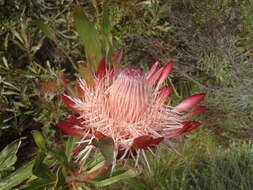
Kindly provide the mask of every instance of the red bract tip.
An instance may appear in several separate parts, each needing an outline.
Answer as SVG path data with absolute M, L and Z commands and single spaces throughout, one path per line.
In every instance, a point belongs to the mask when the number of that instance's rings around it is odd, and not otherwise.
M 187 121 L 182 123 L 184 125 L 182 126 L 184 127 L 180 128 L 173 130 L 172 130 L 164 137 L 168 138 L 172 138 L 180 135 L 186 132 L 188 132 L 201 125 L 201 123 L 200 122 L 192 121 L 188 122 L 190 121 Z
M 204 99 L 205 95 L 206 94 L 198 94 L 191 96 L 187 98 L 184 100 L 173 109 L 178 112 L 179 112 L 191 109 L 192 108 L 196 105 L 198 104 Z
M 173 61 L 169 61 L 164 68 L 161 75 L 157 85 L 157 88 L 159 88 L 162 84 L 168 77 L 172 70 L 174 63 Z
M 106 61 L 104 57 L 99 63 L 96 75 L 99 79 L 101 79 L 105 76 L 106 72 Z
M 79 153 L 79 152 L 85 148 L 85 147 L 81 145 L 79 146 L 78 146 L 72 150 L 72 154 L 75 155 Z
M 156 83 L 160 76 L 162 72 L 164 67 L 160 68 L 157 72 L 153 73 L 149 79 L 148 80 L 149 84 L 152 86 Z
M 80 99 L 83 99 L 85 96 L 85 92 L 83 88 L 82 88 L 80 84 L 77 84 L 76 86 L 78 93 Z
M 160 63 L 159 61 L 156 61 L 151 68 L 151 69 L 147 76 L 147 79 L 149 79 L 154 72 L 155 72 L 157 68 Z
M 76 103 L 69 97 L 65 95 L 61 95 L 61 98 L 66 105 L 74 112 L 80 114 L 81 112 L 81 110 L 75 107 L 76 105 Z
M 70 123 L 81 127 L 84 127 L 84 125 L 82 125 L 82 123 L 84 120 L 82 119 L 78 119 L 74 116 L 69 115 L 67 118 Z
M 153 146 L 157 145 L 164 140 L 164 137 L 160 137 L 158 138 L 154 138 L 151 143 L 151 146 Z
M 184 122 L 184 125 L 182 129 L 181 130 L 181 134 L 187 132 L 188 132 L 196 128 L 201 125 L 201 123 L 196 121 L 192 121 L 188 122 Z
M 191 112 L 185 114 L 180 117 L 180 119 L 184 119 L 191 116 L 198 114 L 206 110 L 208 108 L 205 106 L 200 106 Z
M 135 138 L 131 147 L 133 150 L 136 149 L 145 149 L 149 147 L 151 147 L 157 145 L 162 141 L 164 140 L 164 137 L 153 138 L 153 137 L 146 135 L 144 136 L 142 136 Z
M 165 102 L 167 97 L 171 94 L 172 90 L 172 86 L 167 86 L 163 88 L 160 93 L 158 97 L 158 100 L 162 102 L 160 103 L 164 103 Z
M 71 136 L 85 136 L 86 134 L 87 133 L 83 131 L 83 130 L 75 128 L 74 127 L 71 123 L 64 121 L 62 121 L 58 123 L 57 126 L 65 133 Z
M 133 143 L 131 148 L 134 149 L 143 149 L 149 147 L 150 144 L 152 143 L 153 139 L 151 136 L 145 135 L 146 136 L 141 136 L 134 139 Z
M 99 139 L 106 138 L 107 136 L 102 133 L 97 131 L 98 132 L 95 132 L 94 136 Z

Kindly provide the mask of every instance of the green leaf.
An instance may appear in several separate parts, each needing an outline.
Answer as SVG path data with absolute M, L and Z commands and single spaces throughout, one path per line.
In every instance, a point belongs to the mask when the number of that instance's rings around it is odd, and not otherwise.
M 103 17 L 102 28 L 103 32 L 109 34 L 111 33 L 111 28 L 109 16 L 109 11 L 107 3 L 104 3 Z
M 76 28 L 77 31 L 80 37 L 84 44 L 86 57 L 87 57 L 88 64 L 92 70 L 96 69 L 99 62 L 102 58 L 102 52 L 101 45 L 99 37 L 99 35 L 93 24 L 89 21 L 87 17 L 84 13 L 82 7 L 81 7 L 77 5 L 74 9 L 73 15 Z
M 7 33 L 5 37 L 3 45 L 5 50 L 9 49 L 8 48 L 9 40 L 9 34 L 11 33 Z
M 45 154 L 39 154 L 36 159 L 34 164 L 32 172 L 34 172 L 32 173 L 38 177 L 52 180 L 55 180 L 56 177 L 54 175 L 50 170 L 48 166 L 47 165 L 43 163 L 44 158 L 46 157 Z
M 46 36 L 55 42 L 57 41 L 56 35 L 54 31 L 46 24 L 43 21 L 39 20 L 30 20 L 29 23 L 34 25 L 40 29 Z
M 13 35 L 18 39 L 21 44 L 24 44 L 24 40 L 23 39 L 17 31 L 13 30 L 11 30 Z
M 114 148 L 114 142 L 112 138 L 103 138 L 98 140 L 94 140 L 94 142 L 93 142 L 95 146 L 99 148 L 102 154 L 105 158 L 106 160 L 111 162 L 113 160 Z
M 55 184 L 55 180 L 45 179 L 44 179 L 38 178 L 40 179 L 36 179 L 30 182 L 29 185 L 28 185 L 25 187 L 20 189 L 23 190 L 45 190 L 47 186 L 48 187 L 51 186 Z
M 56 160 L 65 166 L 65 167 L 70 168 L 67 157 L 64 151 L 59 149 L 60 150 L 52 150 L 48 151 L 49 156 L 50 155 Z
M 98 164 L 104 161 L 104 156 L 101 154 L 99 154 L 95 159 L 95 160 L 89 163 L 88 168 L 90 169 L 94 167 Z
M 103 162 L 100 162 L 96 165 L 91 168 L 87 173 L 91 173 L 101 168 L 105 165 L 105 161 L 101 161 Z
M 93 184 L 96 187 L 102 187 L 110 185 L 121 180 L 135 177 L 139 174 L 133 169 L 131 169 L 127 171 L 122 174 L 109 178 L 106 179 L 101 181 L 90 181 L 89 183 Z
M 6 146 L 0 153 L 0 172 L 6 170 L 10 169 L 10 168 L 14 163 L 15 165 L 16 159 L 17 161 L 17 157 L 16 155 L 19 148 L 21 144 L 21 140 L 23 139 L 18 139 Z
M 45 140 L 42 134 L 40 134 L 42 133 L 36 130 L 33 130 L 32 133 L 32 135 L 36 144 L 38 147 L 39 148 L 44 151 L 48 150 L 47 149 Z
M 0 190 L 9 190 L 23 182 L 25 180 L 29 178 L 32 174 L 32 170 L 34 162 L 35 161 L 32 161 L 17 170 L 10 175 L 5 178 L 1 180 L 0 181 Z
M 65 154 L 66 154 L 68 162 L 71 160 L 72 155 L 72 151 L 76 145 L 75 140 L 74 142 L 74 137 L 70 136 L 69 135 L 68 140 L 66 146 Z
M 106 53 L 106 58 L 109 60 L 111 60 L 112 57 L 114 52 L 113 45 L 113 39 L 111 31 L 112 30 L 110 21 L 109 12 L 109 8 L 107 3 L 104 3 L 103 7 L 104 7 L 103 11 L 102 28 L 101 26 L 103 37 L 103 45 L 105 49 Z
M 54 186 L 54 189 L 60 188 L 65 182 L 65 177 L 63 172 L 63 168 L 58 168 L 57 172 L 56 173 L 56 181 L 54 182 L 56 182 Z

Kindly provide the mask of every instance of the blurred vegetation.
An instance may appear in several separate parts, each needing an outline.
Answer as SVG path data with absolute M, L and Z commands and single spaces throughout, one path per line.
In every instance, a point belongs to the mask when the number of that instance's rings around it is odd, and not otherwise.
M 184 137 L 175 140 L 176 148 L 180 155 L 169 151 L 163 147 L 157 150 L 158 158 L 149 157 L 153 173 L 144 170 L 138 178 L 113 185 L 109 189 L 189 189 L 240 189 L 245 190 L 252 189 L 253 160 L 252 145 L 253 130 L 251 120 L 253 116 L 253 14 L 253 0 L 226 0 L 220 1 L 198 0 L 184 1 L 162 0 L 114 0 L 106 1 L 111 24 L 110 28 L 111 36 L 103 35 L 106 28 L 103 25 L 104 1 L 90 0 L 78 2 L 84 8 L 87 18 L 93 22 L 101 38 L 102 53 L 110 57 L 112 46 L 116 49 L 125 48 L 125 65 L 133 65 L 146 70 L 157 60 L 161 60 L 164 64 L 169 58 L 176 62 L 172 75 L 172 81 L 180 96 L 172 96 L 173 104 L 192 94 L 202 92 L 207 94 L 205 102 L 210 109 L 197 118 L 202 120 L 203 127 Z M 23 1 L 13 0 L 0 0 L 0 143 L 0 151 L 13 141 L 22 137 L 28 137 L 20 141 L 8 146 L 15 147 L 18 152 L 13 148 L 9 151 L 13 160 L 3 167 L 0 159 L 0 179 L 11 174 L 15 175 L 15 167 L 27 172 L 31 166 L 29 161 L 38 154 L 31 134 L 31 130 L 39 130 L 47 139 L 47 145 L 55 147 L 62 147 L 65 141 L 61 132 L 55 128 L 55 124 L 68 113 L 58 97 L 63 90 L 62 83 L 58 76 L 64 71 L 73 82 L 78 75 L 78 61 L 88 61 L 89 57 L 84 53 L 83 46 L 76 30 L 72 12 L 74 5 L 79 1 L 69 0 L 48 1 L 44 0 L 27 0 Z M 48 28 L 44 30 L 40 23 L 45 24 Z M 0 155 L 2 160 L 8 157 Z

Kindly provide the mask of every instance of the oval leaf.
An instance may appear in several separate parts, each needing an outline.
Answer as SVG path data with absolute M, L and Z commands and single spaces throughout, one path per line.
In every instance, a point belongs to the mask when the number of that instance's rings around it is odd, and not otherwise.
M 81 7 L 77 5 L 74 9 L 73 15 L 76 28 L 77 31 L 80 37 L 84 44 L 86 57 L 87 57 L 88 63 L 91 68 L 96 69 L 98 64 L 102 57 L 102 51 L 98 33 L 93 24 L 91 23 L 90 22 L 87 17 L 84 13 L 82 7 Z
M 32 170 L 34 162 L 33 161 L 29 163 L 20 168 L 14 172 L 9 176 L 1 180 L 0 181 L 0 190 L 9 190 L 23 182 L 25 180 L 29 178 L 32 174 Z
M 50 170 L 47 165 L 43 163 L 43 161 L 45 157 L 45 155 L 43 154 L 41 154 L 37 156 L 35 163 L 33 167 L 33 171 L 32 169 L 33 174 L 37 176 L 37 177 L 53 180 L 56 178 L 52 172 Z
M 32 135 L 36 144 L 38 147 L 39 148 L 44 151 L 48 150 L 47 149 L 45 140 L 42 134 L 40 134 L 42 133 L 36 130 L 34 130 L 33 132 L 32 130 Z
M 17 156 L 16 155 L 19 148 L 21 144 L 21 139 L 19 139 L 14 141 L 5 147 L 0 153 L 0 171 L 7 170 L 14 164 L 15 164 L 16 160 L 17 160 Z

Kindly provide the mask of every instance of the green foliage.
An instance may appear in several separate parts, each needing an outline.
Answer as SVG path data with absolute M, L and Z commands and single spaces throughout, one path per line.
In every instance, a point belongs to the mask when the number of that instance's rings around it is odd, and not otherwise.
M 71 185 L 75 189 L 94 187 L 102 187 L 107 186 L 119 181 L 137 176 L 137 172 L 133 169 L 124 170 L 126 169 L 115 170 L 110 176 L 110 172 L 104 173 L 103 177 L 99 176 L 98 177 L 85 180 L 85 176 L 88 176 L 93 173 L 102 168 L 107 161 L 103 157 L 99 156 L 103 159 L 92 158 L 91 151 L 86 152 L 85 158 L 80 165 L 75 164 L 72 158 L 73 153 L 69 151 L 76 146 L 71 136 L 64 151 L 58 147 L 56 148 L 51 148 L 46 141 L 42 134 L 38 131 L 33 131 L 33 136 L 40 153 L 37 156 L 35 160 L 25 165 L 4 178 L 0 180 L 0 190 L 8 190 L 22 183 L 24 184 L 19 188 L 24 190 L 35 189 L 42 189 L 46 188 L 55 189 L 70 188 Z M 21 142 L 20 140 L 12 143 L 4 148 L 0 155 L 0 170 L 1 174 L 12 169 L 13 171 L 13 165 L 16 161 L 16 154 Z M 97 142 L 100 144 L 100 147 L 103 151 L 103 146 L 101 142 Z M 105 146 L 108 150 L 108 145 Z M 89 158 L 89 161 L 85 161 Z
M 0 189 L 3 190 L 10 190 L 14 188 L 15 186 L 19 185 L 24 181 L 28 179 L 28 178 L 32 176 L 32 172 L 33 162 L 29 162 L 16 170 L 8 176 L 3 179 L 0 180 Z
M 22 139 L 20 139 L 14 141 L 6 146 L 0 153 L 0 189 L 3 190 L 8 190 L 18 185 L 31 176 L 32 174 L 31 170 L 33 165 L 33 162 L 28 163 L 26 164 L 22 167 L 16 170 L 15 169 L 14 164 L 16 163 L 17 159 L 17 153 L 20 147 Z M 12 173 L 10 172 L 13 171 Z
M 19 148 L 21 144 L 21 139 L 17 140 L 16 140 L 6 146 L 0 153 L 0 178 L 2 178 L 6 173 L 15 170 L 14 165 L 17 160 L 17 156 L 16 155 Z

